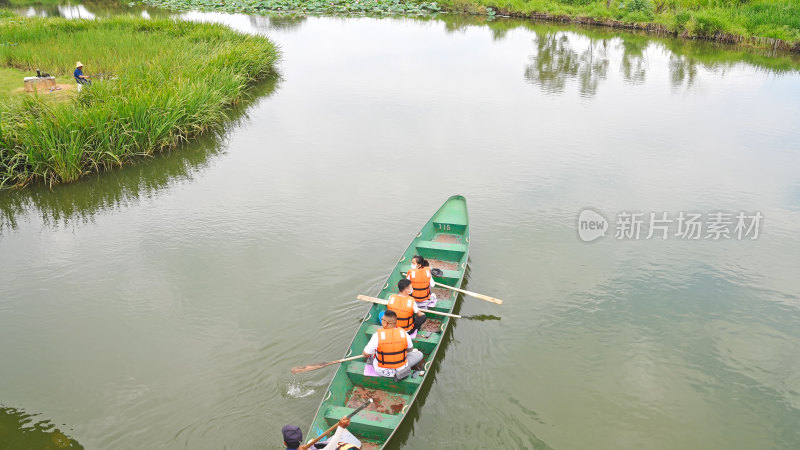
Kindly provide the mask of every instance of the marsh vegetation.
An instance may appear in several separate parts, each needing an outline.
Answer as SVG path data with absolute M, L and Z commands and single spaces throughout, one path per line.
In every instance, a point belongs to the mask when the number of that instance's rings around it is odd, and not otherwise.
M 492 18 L 499 16 L 529 17 L 567 22 L 589 23 L 616 27 L 644 29 L 692 38 L 700 38 L 730 42 L 742 42 L 761 47 L 776 47 L 800 51 L 800 0 L 488 0 L 446 0 L 430 1 L 408 0 L 249 0 L 241 2 L 221 2 L 213 0 L 139 0 L 145 4 L 176 10 L 194 10 L 239 13 L 261 13 L 269 11 L 298 14 L 391 15 L 430 15 L 442 12 L 482 15 Z
M 4 18 L 0 27 L 0 56 L 6 68 L 33 74 L 38 67 L 69 80 L 76 60 L 85 61 L 85 73 L 99 75 L 91 87 L 65 99 L 54 100 L 41 95 L 12 96 L 0 105 L 0 187 L 21 186 L 36 180 L 50 184 L 73 181 L 85 174 L 121 165 L 135 157 L 173 148 L 190 137 L 202 134 L 226 122 L 228 106 L 244 98 L 248 86 L 272 74 L 278 57 L 278 49 L 265 37 L 236 32 L 222 25 L 171 20 L 122 17 L 98 20 L 70 20 L 58 18 L 26 18 L 13 16 Z

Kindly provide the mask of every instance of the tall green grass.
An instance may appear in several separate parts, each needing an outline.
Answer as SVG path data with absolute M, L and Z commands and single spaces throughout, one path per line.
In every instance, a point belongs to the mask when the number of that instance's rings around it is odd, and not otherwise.
M 707 38 L 721 38 L 732 37 L 749 38 L 754 37 L 780 39 L 796 47 L 800 46 L 800 0 L 439 0 L 444 9 L 465 12 L 479 12 L 489 10 L 515 15 L 527 15 L 539 13 L 561 16 L 590 18 L 601 21 L 610 20 L 633 24 L 656 24 L 676 34 Z
M 266 37 L 244 35 L 221 25 L 192 23 L 167 19 L 146 19 L 126 17 L 98 20 L 75 20 L 14 17 L 0 21 L 0 42 L 10 43 L 0 47 L 0 64 L 32 72 L 39 68 L 70 79 L 75 61 L 82 60 L 86 74 L 101 73 L 106 76 L 67 101 L 52 101 L 36 96 L 16 96 L 0 105 L 0 187 L 19 186 L 36 180 L 50 184 L 74 181 L 84 174 L 124 164 L 134 157 L 176 147 L 182 141 L 210 130 L 225 121 L 227 107 L 242 98 L 248 84 L 271 75 L 279 54 L 277 49 Z

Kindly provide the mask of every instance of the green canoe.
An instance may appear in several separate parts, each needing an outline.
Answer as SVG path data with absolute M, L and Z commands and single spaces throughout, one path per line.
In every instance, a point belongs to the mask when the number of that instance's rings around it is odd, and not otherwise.
M 428 380 L 442 339 L 452 319 L 447 317 L 428 314 L 428 321 L 422 329 L 432 331 L 437 322 L 442 322 L 426 339 L 418 335 L 413 345 L 425 354 L 425 375 L 407 378 L 399 382 L 389 378 L 365 375 L 365 360 L 347 361 L 339 366 L 325 394 L 307 435 L 308 440 L 317 436 L 344 416 L 350 413 L 367 398 L 373 398 L 376 402 L 354 417 L 348 430 L 363 442 L 362 450 L 382 449 L 386 446 L 405 417 L 421 388 Z M 434 277 L 436 283 L 457 287 L 461 286 L 467 265 L 469 246 L 469 231 L 466 201 L 463 196 L 453 196 L 446 201 L 418 233 L 401 257 L 376 297 L 384 299 L 397 292 L 397 283 L 409 268 L 412 257 L 418 253 L 431 262 L 431 268 L 439 268 L 443 272 L 441 277 Z M 360 354 L 379 326 L 377 316 L 386 306 L 373 304 L 366 315 L 344 357 Z M 432 290 L 437 296 L 437 302 L 433 310 L 451 313 L 455 305 L 456 292 L 437 287 Z

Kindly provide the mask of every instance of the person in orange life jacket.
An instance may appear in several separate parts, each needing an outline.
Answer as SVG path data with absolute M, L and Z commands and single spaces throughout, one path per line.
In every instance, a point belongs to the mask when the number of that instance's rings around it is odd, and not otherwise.
M 360 442 L 346 430 L 350 423 L 350 419 L 345 416 L 339 422 L 336 431 L 328 440 L 323 443 L 318 443 L 311 447 L 305 445 L 301 445 L 302 439 L 302 432 L 297 426 L 291 425 L 284 426 L 282 430 L 285 445 L 287 450 L 307 450 L 312 448 L 316 449 L 337 450 L 360 449 Z M 358 441 L 358 445 L 353 444 Z
M 419 307 L 425 307 L 435 302 L 436 296 L 431 292 L 431 288 L 435 286 L 428 262 L 421 255 L 416 255 L 412 258 L 411 265 L 411 269 L 407 272 L 407 277 L 410 281 L 413 289 L 412 296 L 416 301 Z
M 419 364 L 423 358 L 422 352 L 414 348 L 410 336 L 402 329 L 396 327 L 397 321 L 397 314 L 393 311 L 387 309 L 381 320 L 383 327 L 377 330 L 363 350 L 363 355 L 367 358 L 372 358 L 372 364 L 375 371 L 378 375 L 386 377 L 393 377 L 397 369 L 402 369 Z
M 407 279 L 402 279 L 398 281 L 398 289 L 399 293 L 391 295 L 388 300 L 387 309 L 393 311 L 397 314 L 397 327 L 404 329 L 407 333 L 412 334 L 417 330 L 421 328 L 422 325 L 427 319 L 424 313 L 420 311 L 416 301 L 411 296 L 412 291 L 411 282 Z

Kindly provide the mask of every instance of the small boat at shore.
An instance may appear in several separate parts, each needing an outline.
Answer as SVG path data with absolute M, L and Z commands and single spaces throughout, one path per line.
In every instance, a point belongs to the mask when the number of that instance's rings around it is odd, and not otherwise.
M 362 442 L 362 450 L 384 449 L 403 421 L 421 389 L 428 380 L 443 338 L 453 318 L 427 313 L 428 319 L 413 341 L 414 347 L 424 353 L 424 374 L 410 376 L 400 381 L 375 375 L 364 360 L 348 361 L 339 366 L 326 391 L 307 435 L 309 439 L 318 436 L 343 417 L 351 413 L 369 397 L 375 402 L 353 418 L 348 430 Z M 466 270 L 469 251 L 469 225 L 466 199 L 461 196 L 451 196 L 436 212 L 411 242 L 388 277 L 377 297 L 384 300 L 397 291 L 397 283 L 409 269 L 412 257 L 418 253 L 430 262 L 431 269 L 439 269 L 434 275 L 434 282 L 458 288 L 462 284 Z M 372 335 L 380 328 L 378 315 L 386 306 L 372 304 L 344 356 L 349 357 L 361 354 Z M 435 287 L 433 291 L 437 298 L 436 304 L 428 309 L 452 314 L 457 297 L 456 293 L 444 288 Z

